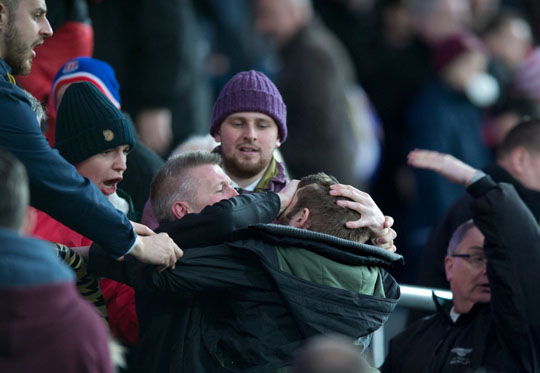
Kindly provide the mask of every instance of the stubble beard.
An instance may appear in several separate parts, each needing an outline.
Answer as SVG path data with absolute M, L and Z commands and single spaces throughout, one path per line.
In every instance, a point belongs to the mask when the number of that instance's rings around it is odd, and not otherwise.
M 32 56 L 32 48 L 25 45 L 20 39 L 20 35 L 14 24 L 14 21 L 10 21 L 7 25 L 4 37 L 4 43 L 6 52 L 4 59 L 11 68 L 14 75 L 26 75 L 30 73 Z
M 248 179 L 254 177 L 267 168 L 271 160 L 272 159 L 265 159 L 261 157 L 256 163 L 251 163 L 243 162 L 237 159 L 233 155 L 232 157 L 228 157 L 222 154 L 223 164 L 226 171 L 229 175 L 237 178 L 244 179 Z

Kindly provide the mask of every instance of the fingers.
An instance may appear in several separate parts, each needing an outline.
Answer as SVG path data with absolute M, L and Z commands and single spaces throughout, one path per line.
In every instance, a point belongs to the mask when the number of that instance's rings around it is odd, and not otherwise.
M 172 239 L 170 239 L 172 243 L 173 247 L 173 251 L 174 257 L 172 258 L 173 262 L 172 265 L 172 269 L 176 268 L 175 267 L 176 262 L 183 256 L 183 251 L 176 245 Z
M 182 257 L 183 252 L 166 233 L 153 234 L 155 235 L 145 237 L 141 236 L 137 237 L 142 241 L 141 247 L 135 252 L 131 252 L 137 256 L 137 258 L 143 262 L 156 265 L 175 268 L 176 261 Z
M 136 235 L 144 236 L 148 236 L 153 235 L 156 233 L 153 231 L 145 225 L 131 221 L 130 220 L 131 226 L 132 224 L 134 231 L 138 234 Z
M 385 219 L 383 227 L 386 228 L 390 228 L 392 227 L 394 223 L 394 219 L 390 216 L 385 216 Z
M 372 239 L 373 246 L 374 245 L 380 247 L 387 250 L 391 252 L 395 252 L 396 248 L 394 244 L 394 240 L 397 236 L 397 235 L 396 231 L 391 228 L 386 228 L 383 235 L 379 237 Z
M 173 270 L 175 267 L 175 265 L 177 261 L 178 260 L 183 256 L 183 252 L 182 251 L 170 237 L 165 233 L 161 233 L 158 235 L 163 236 L 164 241 L 165 239 L 164 245 L 167 245 L 167 254 L 166 263 L 167 267 L 171 267 Z
M 374 203 L 371 197 L 368 193 L 363 192 L 349 185 L 339 184 L 335 184 L 330 186 L 330 195 L 338 197 L 338 196 L 345 197 L 357 202 L 364 203 Z

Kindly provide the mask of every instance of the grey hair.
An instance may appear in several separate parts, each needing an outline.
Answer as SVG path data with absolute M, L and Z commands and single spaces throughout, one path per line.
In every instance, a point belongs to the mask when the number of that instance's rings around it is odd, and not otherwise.
M 150 199 L 154 215 L 158 221 L 171 221 L 175 219 L 171 209 L 174 202 L 180 200 L 192 201 L 196 197 L 197 181 L 187 175 L 190 170 L 195 167 L 205 165 L 221 165 L 221 157 L 217 154 L 204 151 L 189 151 L 170 158 L 160 169 L 153 178 L 150 190 Z
M 456 229 L 452 235 L 449 243 L 447 251 L 447 255 L 451 255 L 456 253 L 459 245 L 468 231 L 476 226 L 473 220 L 470 219 L 456 228 Z

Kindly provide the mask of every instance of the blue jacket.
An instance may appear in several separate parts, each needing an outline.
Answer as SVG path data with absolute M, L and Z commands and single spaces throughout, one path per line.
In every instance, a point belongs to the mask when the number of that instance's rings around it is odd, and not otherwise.
M 56 150 L 52 150 L 40 130 L 36 117 L 24 92 L 9 81 L 8 74 L 12 71 L 4 60 L 0 58 L 0 148 L 13 154 L 25 165 L 30 180 L 31 204 L 81 234 L 101 244 L 113 256 L 122 256 L 133 246 L 136 236 L 126 216 L 114 208 L 93 183 L 87 179 L 80 176 L 74 166 L 62 158 Z

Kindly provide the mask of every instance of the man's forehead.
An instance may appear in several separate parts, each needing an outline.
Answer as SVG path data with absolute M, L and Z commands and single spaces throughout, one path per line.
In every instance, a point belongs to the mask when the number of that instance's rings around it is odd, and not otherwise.
M 262 120 L 274 123 L 275 125 L 275 122 L 272 117 L 266 114 L 258 112 L 237 112 L 229 115 L 226 119 L 227 120 L 237 119 L 250 120 Z
M 227 182 L 231 179 L 225 174 L 220 166 L 216 164 L 203 164 L 205 165 L 194 166 L 190 171 L 187 176 L 207 185 L 218 185 L 225 180 Z
M 46 1 L 44 0 L 19 0 L 19 4 L 21 5 L 26 4 L 28 8 L 37 10 L 40 9 L 45 10 L 46 12 L 47 8 Z

